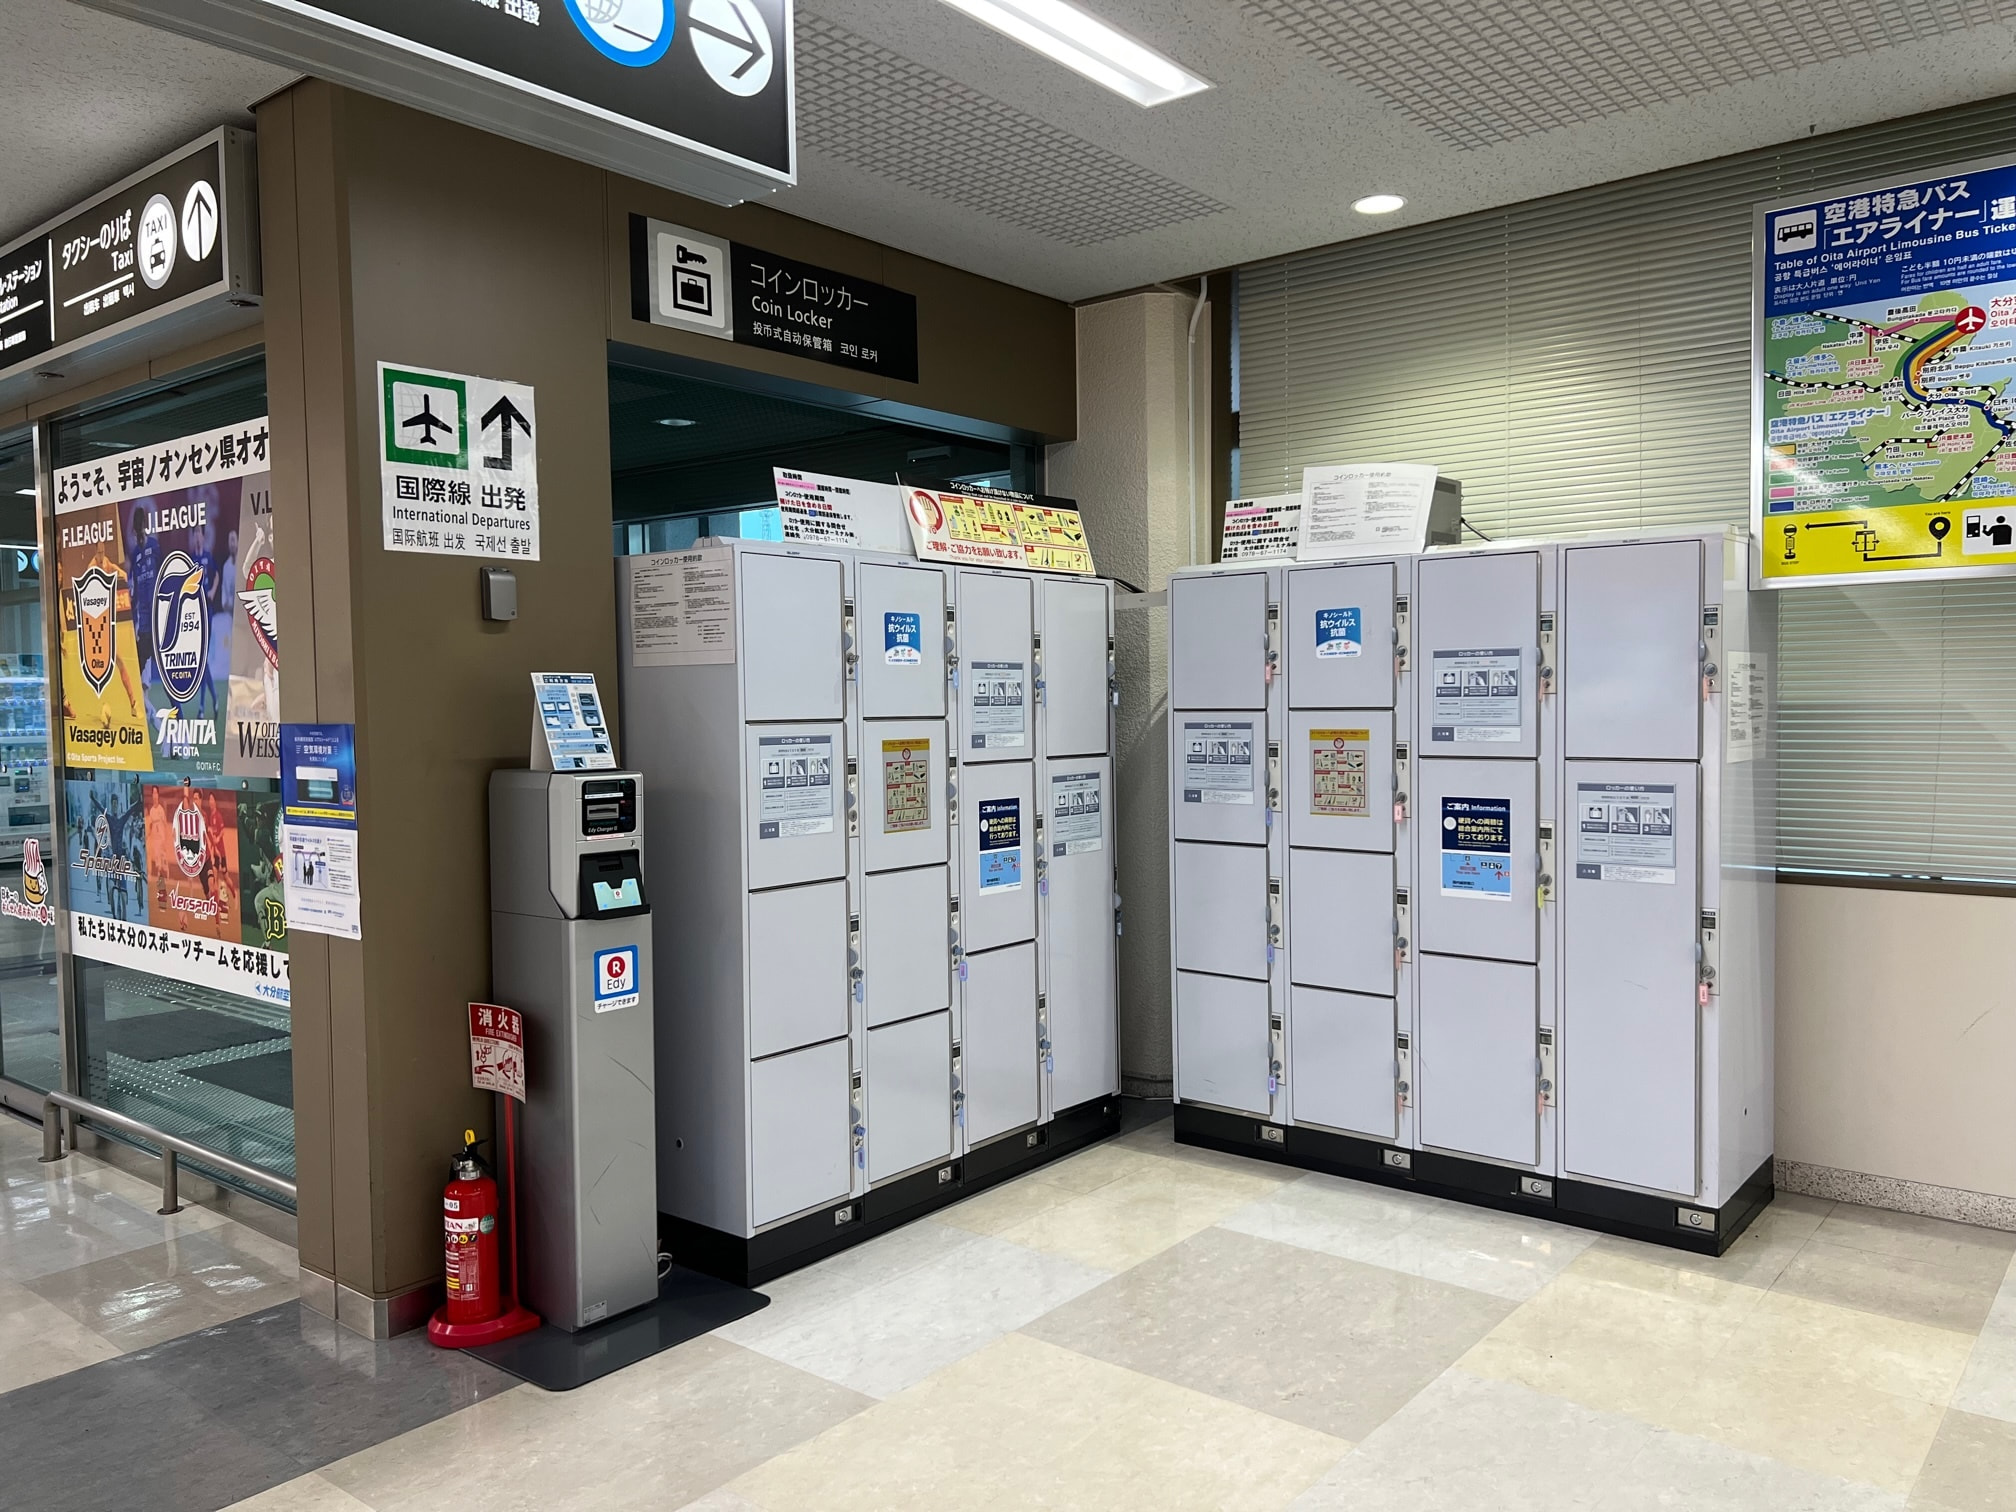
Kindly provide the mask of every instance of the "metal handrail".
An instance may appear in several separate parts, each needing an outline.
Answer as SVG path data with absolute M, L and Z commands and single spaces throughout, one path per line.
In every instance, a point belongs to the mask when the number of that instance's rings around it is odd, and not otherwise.
M 64 1120 L 55 1116 L 58 1108 L 111 1126 L 158 1145 L 162 1168 L 162 1216 L 171 1215 L 183 1210 L 179 1200 L 178 1152 L 248 1183 L 279 1193 L 291 1201 L 298 1201 L 297 1184 L 278 1175 L 234 1159 L 148 1125 L 132 1117 L 68 1093 L 50 1091 L 43 1096 L 43 1164 L 64 1159 Z

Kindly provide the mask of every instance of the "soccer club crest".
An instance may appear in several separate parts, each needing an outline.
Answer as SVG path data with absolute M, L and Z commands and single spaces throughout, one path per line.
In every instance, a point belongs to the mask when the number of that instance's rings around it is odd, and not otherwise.
M 22 865 L 22 891 L 25 901 L 33 907 L 40 908 L 48 899 L 47 878 L 39 838 L 29 837 L 24 841 Z
M 277 668 L 277 587 L 275 567 L 271 557 L 260 556 L 251 563 L 239 599 L 249 627 L 269 666 Z
M 175 855 L 181 870 L 191 878 L 199 877 L 203 872 L 206 856 L 205 825 L 192 793 L 185 783 L 182 800 L 174 811 Z
M 116 665 L 116 578 L 102 566 L 94 566 L 73 580 L 73 597 L 77 616 L 79 669 L 95 693 L 102 695 L 110 681 Z
M 93 831 L 95 846 L 93 854 L 101 856 L 110 856 L 113 846 L 113 833 L 109 816 L 101 811 L 94 820 Z
M 156 667 L 165 690 L 177 705 L 186 705 L 195 697 L 205 678 L 208 656 L 209 620 L 203 594 L 202 571 L 185 552 L 177 550 L 164 559 L 157 574 L 153 606 Z

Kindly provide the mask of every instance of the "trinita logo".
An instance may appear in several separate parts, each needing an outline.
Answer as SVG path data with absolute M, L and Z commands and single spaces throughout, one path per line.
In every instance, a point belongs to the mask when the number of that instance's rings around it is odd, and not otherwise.
M 203 573 L 186 552 L 178 550 L 168 555 L 157 574 L 154 598 L 155 663 L 163 686 L 176 705 L 187 705 L 196 695 L 205 680 L 209 635 L 209 620 L 204 601 Z M 210 739 L 215 739 L 212 720 Z

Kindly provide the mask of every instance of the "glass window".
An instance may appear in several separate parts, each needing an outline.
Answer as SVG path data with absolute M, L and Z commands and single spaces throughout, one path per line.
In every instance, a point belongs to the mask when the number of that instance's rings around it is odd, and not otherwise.
M 105 463 L 107 495 L 64 509 L 59 583 L 63 608 L 64 859 L 78 930 L 73 982 L 77 1065 L 84 1095 L 155 1126 L 286 1176 L 295 1170 L 286 914 L 280 867 L 277 723 L 278 635 L 263 363 L 255 360 L 93 408 L 51 426 L 55 466 Z M 200 480 L 180 459 L 202 453 Z

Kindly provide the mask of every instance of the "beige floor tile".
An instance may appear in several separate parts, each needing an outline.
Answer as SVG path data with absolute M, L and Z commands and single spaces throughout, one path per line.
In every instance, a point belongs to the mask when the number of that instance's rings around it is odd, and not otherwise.
M 1838 1204 L 1814 1233 L 1818 1240 L 1886 1256 L 1928 1262 L 1999 1282 L 2016 1252 L 2016 1233 L 1844 1203 Z
M 1285 1178 L 1292 1178 L 1300 1173 L 1295 1168 L 1206 1148 L 1176 1143 L 1173 1119 L 1164 1119 L 1115 1138 L 1109 1144 L 1121 1148 L 1136 1150 L 1191 1165 L 1234 1172 L 1278 1172 Z
M 1808 1242 L 1836 1204 L 1796 1194 L 1781 1194 L 1768 1206 L 1721 1256 L 1710 1256 L 1614 1236 L 1596 1237 L 1594 1247 L 1671 1268 L 1686 1270 L 1745 1285 L 1769 1289 Z
M 298 1264 L 293 1249 L 232 1223 L 39 1277 L 27 1283 L 28 1289 L 124 1350 L 142 1348 L 294 1299 L 298 1294 Z
M 1107 1143 L 997 1186 L 934 1215 L 936 1221 L 977 1234 L 995 1235 L 1131 1174 L 1156 1169 L 1159 1157 Z
M 120 1348 L 58 1307 L 18 1283 L 0 1280 L 0 1394 L 120 1354 Z
M 1160 1160 L 1000 1230 L 1001 1238 L 1108 1272 L 1122 1271 L 1209 1226 L 1281 1186 L 1290 1175 L 1251 1162 L 1247 1171 L 1174 1161 Z
M 2016 1512 L 2016 1425 L 1959 1411 L 1947 1412 L 1914 1487 L 1909 1507 L 1915 1512 Z
M 1020 1335 L 1010 1335 L 933 1377 L 737 1479 L 728 1488 L 767 1512 L 894 1512 L 898 1509 L 1076 1508 L 1179 1512 L 1195 1508 L 1258 1512 L 1284 1506 L 1348 1450 L 1340 1440 Z
M 1349 1440 L 1361 1438 L 1388 1418 L 1511 1311 L 1512 1302 L 1394 1271 L 1213 1227 L 1186 1240 L 1023 1329 L 1028 1335 Z
M 1980 1264 L 1953 1265 L 1837 1244 L 1816 1236 L 1794 1256 L 1774 1285 L 1777 1291 L 1896 1318 L 1975 1334 L 1986 1321 L 1999 1288 L 2000 1274 L 1985 1274 Z
M 491 1512 L 678 1507 L 867 1407 L 867 1399 L 716 1338 L 706 1336 L 570 1393 L 550 1394 L 523 1386 L 325 1467 L 323 1477 L 378 1512 L 433 1512 L 442 1507 L 479 1507 Z
M 372 1512 L 368 1505 L 339 1488 L 318 1473 L 310 1473 L 232 1505 L 224 1512 Z
M 2016 1424 L 2016 1260 L 2012 1262 L 1975 1343 L 1960 1384 L 1950 1406 L 1969 1413 Z

